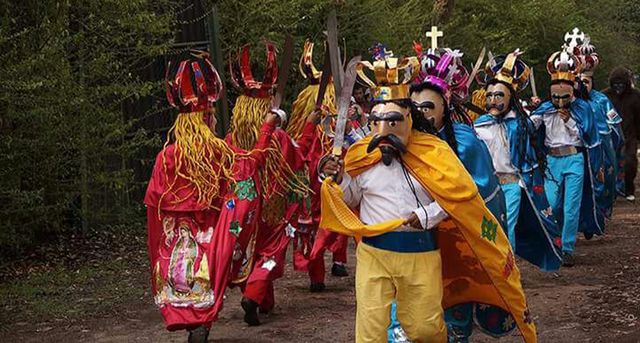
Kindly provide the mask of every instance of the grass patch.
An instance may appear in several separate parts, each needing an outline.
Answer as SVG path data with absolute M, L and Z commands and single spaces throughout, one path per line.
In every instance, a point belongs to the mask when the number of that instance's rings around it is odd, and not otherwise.
M 142 253 L 120 257 L 89 261 L 77 267 L 72 268 L 59 265 L 48 268 L 39 268 L 16 280 L 5 280 L 0 286 L 0 308 L 3 312 L 0 326 L 7 326 L 11 323 L 23 322 L 36 323 L 47 321 L 73 321 L 84 318 L 121 313 L 124 306 L 135 308 L 137 304 L 147 301 L 149 285 L 146 254 Z

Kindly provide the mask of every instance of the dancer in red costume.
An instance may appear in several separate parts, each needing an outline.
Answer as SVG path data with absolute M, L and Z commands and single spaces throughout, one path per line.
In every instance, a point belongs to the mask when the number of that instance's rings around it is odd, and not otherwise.
M 221 309 L 225 290 L 231 278 L 242 269 L 249 268 L 253 257 L 251 249 L 256 236 L 257 222 L 253 217 L 260 207 L 257 172 L 265 163 L 265 153 L 279 118 L 276 114 L 266 114 L 255 150 L 249 153 L 228 147 L 226 143 L 214 135 L 216 120 L 212 105 L 218 98 L 222 85 L 217 72 L 204 52 L 192 52 L 189 57 L 167 67 L 167 97 L 170 104 L 180 110 L 163 150 L 158 154 L 145 197 L 148 222 L 148 248 L 152 269 L 152 288 L 155 300 L 163 316 L 168 330 L 189 329 L 189 342 L 206 342 L 210 326 Z
M 319 292 L 325 289 L 325 279 L 324 250 L 334 251 L 332 273 L 337 276 L 348 276 L 345 266 L 347 242 L 346 236 L 322 230 L 318 228 L 320 217 L 320 200 L 319 196 L 320 184 L 316 169 L 319 160 L 331 148 L 331 138 L 324 132 L 319 124 L 321 119 L 329 120 L 328 115 L 335 113 L 335 92 L 332 82 L 327 83 L 323 99 L 321 110 L 316 110 L 316 101 L 319 95 L 322 72 L 317 70 L 313 62 L 313 42 L 306 40 L 299 64 L 299 69 L 301 73 L 309 83 L 299 94 L 293 104 L 290 120 L 287 126 L 287 133 L 297 141 L 301 152 L 305 159 L 310 187 L 313 192 L 309 201 L 300 207 L 293 225 L 297 227 L 293 243 L 294 247 L 293 263 L 295 271 L 308 271 L 310 279 L 310 291 Z
M 242 307 L 245 311 L 244 321 L 251 326 L 260 324 L 257 311 L 267 313 L 273 309 L 275 300 L 273 282 L 284 274 L 286 249 L 294 233 L 294 228 L 288 223 L 308 196 L 308 187 L 305 182 L 304 160 L 296 144 L 281 128 L 274 131 L 272 140 L 266 152 L 266 168 L 260 173 L 261 197 L 262 210 L 257 218 L 259 227 L 255 242 L 255 259 L 251 269 L 244 269 L 233 282 L 243 289 Z M 237 99 L 234 107 L 230 133 L 226 139 L 229 144 L 243 150 L 253 149 L 256 145 L 260 127 L 265 113 L 270 111 L 272 100 L 272 89 L 277 80 L 276 49 L 272 43 L 267 42 L 267 65 L 262 83 L 255 81 L 251 71 L 248 45 L 241 48 L 237 55 L 230 59 L 230 72 L 234 86 L 240 90 L 241 94 Z

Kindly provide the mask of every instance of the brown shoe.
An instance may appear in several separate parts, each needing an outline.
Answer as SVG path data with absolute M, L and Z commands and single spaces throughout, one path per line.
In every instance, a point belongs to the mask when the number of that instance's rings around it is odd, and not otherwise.
M 346 268 L 343 264 L 335 263 L 334 263 L 331 270 L 331 274 L 334 276 L 339 277 L 345 277 L 349 276 L 349 274 Z
M 188 343 L 206 343 L 208 340 L 209 330 L 207 327 L 203 326 L 199 326 L 193 330 L 189 330 L 188 341 Z
M 258 304 L 252 300 L 247 298 L 243 297 L 241 301 L 241 306 L 245 312 L 244 321 L 250 326 L 256 326 L 260 325 L 260 323 L 257 312 L 258 308 Z
M 563 263 L 562 266 L 565 267 L 573 267 L 575 264 L 575 259 L 571 253 L 565 253 L 567 252 L 563 253 L 563 260 L 562 258 Z

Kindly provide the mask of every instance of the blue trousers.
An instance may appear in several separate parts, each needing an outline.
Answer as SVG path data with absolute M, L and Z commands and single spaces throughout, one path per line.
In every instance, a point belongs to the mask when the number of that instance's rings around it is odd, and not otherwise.
M 516 248 L 516 238 L 515 229 L 519 218 L 519 214 L 522 195 L 522 190 L 518 183 L 511 183 L 507 184 L 501 185 L 502 190 L 505 196 L 506 203 L 507 221 L 507 232 L 510 244 L 514 252 Z
M 574 251 L 580 217 L 580 210 L 583 194 L 584 172 L 584 165 L 585 161 L 582 153 L 561 157 L 547 156 L 548 168 L 545 183 L 545 189 L 547 197 L 554 213 L 562 213 L 562 252 L 571 254 Z

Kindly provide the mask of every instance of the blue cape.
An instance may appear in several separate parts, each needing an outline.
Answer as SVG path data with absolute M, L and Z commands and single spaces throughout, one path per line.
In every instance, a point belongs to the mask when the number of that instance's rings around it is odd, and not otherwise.
M 597 101 L 604 110 L 608 124 L 611 130 L 611 139 L 614 151 L 615 151 L 615 159 L 614 172 L 616 176 L 616 190 L 619 195 L 624 196 L 625 192 L 623 167 L 624 163 L 624 153 L 623 149 L 624 145 L 624 137 L 622 129 L 622 119 L 616 110 L 609 98 L 603 93 L 593 89 L 590 93 L 591 99 Z
M 599 211 L 607 218 L 611 217 L 612 211 L 616 196 L 616 180 L 618 173 L 618 162 L 614 142 L 615 131 L 614 126 L 619 125 L 621 121 L 609 99 L 603 93 L 593 90 L 589 94 L 590 98 L 588 102 L 593 110 L 596 119 L 601 141 L 601 156 L 592 156 L 591 161 L 591 166 L 595 176 L 593 185 L 596 196 L 596 205 Z M 601 162 L 599 168 L 597 162 Z
M 453 129 L 457 147 L 456 154 L 472 177 L 478 188 L 480 194 L 486 203 L 487 207 L 500 222 L 503 228 L 506 228 L 506 207 L 504 195 L 497 179 L 489 151 L 485 144 L 477 137 L 475 132 L 470 126 L 459 123 L 453 123 Z M 441 139 L 446 140 L 446 134 L 442 130 L 437 134 Z
M 517 168 L 524 183 L 524 187 L 521 194 L 522 198 L 518 221 L 516 225 L 516 254 L 545 271 L 552 271 L 560 268 L 562 261 L 556 241 L 561 235 L 555 219 L 551 213 L 549 203 L 544 192 L 544 174 L 538 166 L 535 151 L 529 137 L 517 118 L 506 118 L 504 123 L 510 146 L 511 161 L 514 167 Z M 497 120 L 488 113 L 476 118 L 475 127 L 497 124 Z M 527 120 L 528 129 L 533 131 L 533 124 Z
M 598 211 L 596 204 L 596 194 L 593 185 L 597 182 L 595 173 L 601 168 L 603 157 L 603 152 L 598 127 L 594 113 L 590 105 L 584 100 L 578 98 L 572 102 L 569 109 L 572 117 L 576 122 L 580 132 L 580 137 L 585 147 L 584 153 L 586 162 L 584 171 L 583 196 L 580 210 L 579 231 L 589 238 L 595 234 L 601 236 L 604 232 L 604 213 Z M 556 109 L 550 101 L 546 101 L 533 111 L 531 115 L 555 115 Z M 543 124 L 538 128 L 538 133 L 541 141 L 544 141 L 545 129 Z M 560 212 L 555 213 L 557 221 L 561 223 L 563 219 L 562 206 L 560 206 Z

